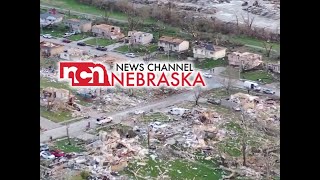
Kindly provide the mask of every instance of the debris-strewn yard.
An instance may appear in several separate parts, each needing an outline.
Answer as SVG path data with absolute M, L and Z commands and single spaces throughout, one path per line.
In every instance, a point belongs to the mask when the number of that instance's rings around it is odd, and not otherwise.
M 75 152 L 79 153 L 80 152 L 84 151 L 83 141 L 82 143 L 81 140 L 79 140 L 74 138 L 70 138 L 70 145 L 68 139 L 64 139 L 60 140 L 54 142 L 53 148 L 59 149 L 60 150 L 66 153 Z
M 272 76 L 265 71 L 261 70 L 256 70 L 258 71 L 250 71 L 241 73 L 241 75 L 242 79 L 246 79 L 250 80 L 257 81 L 257 79 L 262 79 L 262 81 L 266 83 L 270 83 L 275 82 L 275 81 Z
M 71 112 L 67 111 L 48 111 L 46 107 L 44 107 L 40 106 L 40 116 L 41 116 L 54 122 L 61 122 L 72 119 L 72 117 Z

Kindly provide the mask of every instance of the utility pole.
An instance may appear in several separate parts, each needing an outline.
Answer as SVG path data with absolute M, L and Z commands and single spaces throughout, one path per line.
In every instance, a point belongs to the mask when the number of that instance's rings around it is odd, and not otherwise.
M 149 150 L 150 148 L 150 128 L 148 127 L 147 131 L 148 129 L 147 140 L 147 145 Z
M 69 133 L 69 125 L 67 125 L 66 128 L 67 135 L 68 141 L 68 145 L 72 145 L 71 144 Z

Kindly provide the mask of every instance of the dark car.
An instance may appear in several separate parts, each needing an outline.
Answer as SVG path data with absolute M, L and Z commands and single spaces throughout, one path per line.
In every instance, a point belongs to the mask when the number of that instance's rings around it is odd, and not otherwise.
M 67 43 L 71 43 L 72 41 L 68 39 L 63 39 L 62 42 Z
M 101 51 L 107 51 L 107 48 L 99 46 L 100 47 L 95 48 L 98 50 Z
M 86 43 L 82 42 L 78 42 L 77 45 L 80 46 L 86 46 Z

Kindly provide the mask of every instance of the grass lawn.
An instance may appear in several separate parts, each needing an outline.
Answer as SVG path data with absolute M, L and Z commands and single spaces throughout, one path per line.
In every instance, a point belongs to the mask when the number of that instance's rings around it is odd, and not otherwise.
M 46 27 L 41 28 L 40 26 L 40 33 L 43 34 L 50 34 L 54 37 L 63 37 L 63 36 L 67 31 L 68 33 L 69 28 L 62 25 L 61 26 L 57 26 L 45 28 Z
M 167 175 L 171 178 L 169 179 L 182 180 L 186 179 L 193 180 L 191 179 L 212 180 L 217 180 L 221 179 L 222 174 L 221 170 L 216 170 L 217 166 L 209 165 L 200 161 L 191 162 L 184 160 L 176 159 L 178 160 L 168 160 L 164 161 L 164 160 L 160 161 L 158 160 L 154 161 L 150 158 L 145 161 L 146 165 L 144 166 L 140 165 L 136 163 L 130 163 L 128 169 L 134 172 L 141 168 L 138 173 L 141 177 L 153 177 L 152 180 L 160 174 L 161 174 L 160 169 L 163 173 L 167 170 L 166 176 Z M 126 175 L 133 176 L 130 172 L 125 170 L 123 173 L 128 174 Z M 142 178 L 137 177 L 138 180 Z M 146 179 L 152 179 L 148 178 Z
M 216 67 L 222 67 L 227 65 L 228 64 L 226 60 L 222 59 L 213 60 L 211 59 L 206 59 L 200 62 L 196 62 L 195 64 L 195 67 L 201 69 L 210 69 Z
M 40 3 L 44 5 L 48 5 L 57 7 L 59 8 L 68 9 L 80 12 L 87 13 L 95 15 L 104 15 L 105 13 L 105 11 L 96 7 L 80 3 L 76 0 L 40 0 Z M 110 14 L 110 18 L 112 18 L 120 20 L 127 20 L 126 14 L 118 12 L 113 12 Z
M 128 45 L 125 45 L 121 46 L 115 49 L 115 50 L 125 53 L 129 52 L 131 53 L 135 53 L 139 55 L 143 55 L 151 53 L 157 51 L 157 45 L 145 45 L 147 46 L 139 45 L 134 45 L 129 51 L 129 47 Z
M 254 81 L 257 81 L 257 79 L 262 79 L 264 82 L 269 83 L 275 82 L 275 80 L 273 80 L 272 76 L 265 71 L 261 70 L 256 70 L 258 71 L 250 71 L 241 73 L 241 77 L 242 79 L 246 79 Z
M 156 54 L 155 58 L 160 60 L 164 60 L 168 61 L 166 60 L 173 61 L 179 60 L 179 59 L 178 55 L 171 53 L 170 55 L 169 53 L 169 58 L 167 54 Z
M 74 41 L 78 41 L 86 38 L 89 37 L 87 34 L 83 33 L 79 34 L 73 35 L 67 38 L 71 40 Z
M 115 41 L 107 39 L 101 38 L 95 38 L 85 41 L 85 43 L 90 45 L 97 46 L 95 45 L 102 46 L 106 46 L 116 43 Z
M 230 40 L 232 40 L 239 43 L 255 46 L 264 47 L 263 41 L 264 43 L 264 41 L 257 39 L 249 37 L 241 36 L 234 36 L 230 38 L 232 39 Z M 278 52 L 280 52 L 280 44 L 278 43 L 272 43 L 273 47 L 273 49 L 277 51 Z
M 71 145 L 68 145 L 68 139 L 59 140 L 54 143 L 54 148 L 56 148 L 66 153 L 75 152 L 80 152 L 84 151 L 84 147 L 80 145 L 79 146 L 80 141 L 74 138 L 70 138 Z
M 170 118 L 166 115 L 160 112 L 156 112 L 154 113 L 140 116 L 143 118 L 141 118 L 142 120 L 147 122 L 158 121 L 168 121 L 169 119 Z
M 57 123 L 72 119 L 71 112 L 67 111 L 59 111 L 57 112 L 47 111 L 46 107 L 41 107 L 40 105 L 40 116 L 41 116 L 50 120 L 54 122 L 58 122 Z

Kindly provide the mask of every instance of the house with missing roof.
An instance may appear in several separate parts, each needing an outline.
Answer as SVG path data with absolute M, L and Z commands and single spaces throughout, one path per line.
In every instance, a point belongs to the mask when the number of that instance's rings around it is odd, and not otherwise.
M 166 36 L 161 36 L 158 41 L 158 45 L 159 49 L 165 51 L 169 51 L 180 52 L 185 51 L 189 49 L 189 41 L 183 40 L 178 38 Z
M 70 28 L 70 30 L 78 33 L 86 32 L 90 32 L 92 28 L 92 23 L 91 21 L 75 19 L 69 19 L 64 21 L 64 24 Z
M 248 52 L 242 52 L 244 53 L 237 52 L 233 52 L 229 54 L 228 55 L 228 59 L 229 65 L 234 66 L 240 67 L 241 66 L 243 70 L 260 69 L 263 67 L 262 55 Z
M 50 42 L 49 42 L 44 41 L 40 42 L 40 51 L 42 55 L 43 53 L 43 55 L 48 57 L 58 55 L 63 52 L 64 52 L 64 46 L 59 44 L 52 43 Z
M 56 10 L 57 9 L 52 9 L 47 12 L 42 14 L 40 14 L 40 26 L 44 26 L 57 24 L 61 22 L 62 22 L 63 18 L 63 15 L 58 13 Z
M 223 47 L 217 46 L 215 46 L 211 43 L 201 43 L 203 44 L 195 45 L 193 48 L 193 52 L 194 58 L 211 58 L 215 60 L 222 58 L 226 56 L 226 49 L 228 49 Z
M 92 26 L 92 31 L 93 35 L 110 39 L 120 39 L 126 36 L 122 33 L 121 34 L 120 27 L 110 25 L 106 24 L 98 24 L 100 25 L 96 25 Z
M 129 42 L 129 44 L 139 44 L 143 45 L 148 44 L 152 41 L 153 37 L 153 34 L 139 31 L 128 31 L 128 38 L 127 38 Z

